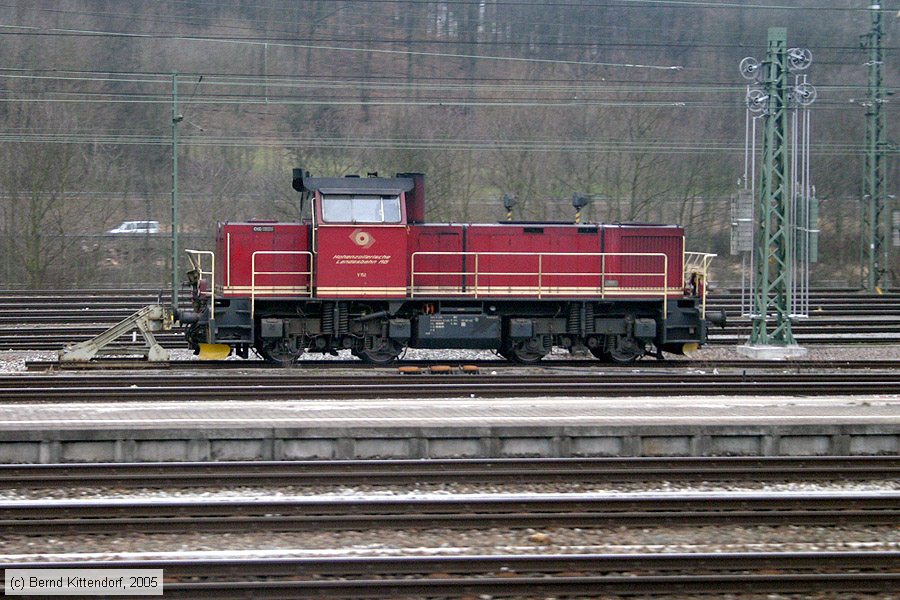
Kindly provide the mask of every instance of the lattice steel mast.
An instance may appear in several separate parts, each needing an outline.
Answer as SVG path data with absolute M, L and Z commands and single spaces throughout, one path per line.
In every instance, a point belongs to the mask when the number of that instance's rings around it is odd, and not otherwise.
M 173 309 L 177 309 L 179 301 L 178 297 L 180 282 L 178 263 L 179 225 L 178 212 L 178 124 L 183 120 L 183 116 L 179 113 L 178 102 L 178 73 L 172 73 L 172 107 L 171 130 L 172 161 L 171 182 L 171 254 L 172 266 L 171 279 L 172 287 L 171 302 Z
M 763 85 L 765 94 L 766 112 L 764 116 L 763 156 L 762 160 L 757 214 L 759 225 L 757 236 L 756 284 L 753 296 L 753 314 L 750 344 L 795 345 L 789 314 L 789 292 L 791 288 L 792 270 L 789 253 L 787 213 L 790 194 L 788 174 L 789 161 L 787 156 L 788 110 L 787 28 L 769 28 L 766 60 L 762 66 L 764 73 Z M 774 317 L 774 329 L 769 333 L 767 325 L 767 316 L 771 310 Z
M 885 120 L 882 106 L 884 102 L 882 37 L 883 33 L 883 12 L 879 4 L 871 5 L 872 29 L 865 37 L 865 45 L 868 51 L 868 95 L 866 103 L 866 145 L 863 170 L 863 228 L 862 259 L 863 284 L 868 292 L 878 292 L 884 284 L 884 278 L 887 264 L 883 216 L 885 211 L 887 182 L 886 159 L 887 146 Z
M 816 99 L 816 89 L 806 81 L 806 75 L 795 75 L 793 85 L 788 82 L 790 72 L 806 70 L 813 60 L 808 49 L 788 48 L 786 28 L 770 28 L 766 59 L 761 63 L 750 56 L 740 63 L 741 74 L 755 83 L 748 85 L 743 187 L 736 205 L 733 246 L 736 251 L 751 251 L 750 316 L 752 324 L 749 346 L 741 346 L 747 350 L 776 346 L 795 356 L 802 352 L 793 338 L 791 318 L 807 316 L 808 266 L 815 261 L 815 208 L 814 189 L 810 180 L 810 115 L 807 109 Z M 762 124 L 762 157 L 759 168 L 759 186 L 747 183 L 756 180 L 755 154 L 757 122 Z M 750 243 L 752 221 L 756 224 L 755 242 Z M 752 199 L 757 203 L 753 212 L 748 205 Z

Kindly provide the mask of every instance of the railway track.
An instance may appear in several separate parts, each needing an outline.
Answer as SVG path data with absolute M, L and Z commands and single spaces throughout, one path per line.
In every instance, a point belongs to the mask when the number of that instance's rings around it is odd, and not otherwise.
M 707 374 L 670 372 L 591 375 L 528 375 L 477 377 L 382 375 L 343 376 L 290 375 L 271 377 L 267 375 L 217 375 L 177 374 L 84 377 L 66 376 L 0 377 L 0 387 L 4 403 L 93 402 L 112 402 L 132 400 L 170 401 L 197 400 L 270 400 L 389 398 L 510 397 L 582 396 L 589 397 L 620 396 L 775 395 L 818 396 L 825 395 L 900 394 L 900 372 Z
M 157 289 L 117 290 L 65 290 L 40 292 L 18 291 L 0 291 L 0 350 L 58 350 L 63 346 L 90 338 L 142 307 L 166 299 L 168 295 Z M 880 295 L 864 294 L 847 290 L 813 290 L 810 303 L 810 318 L 797 320 L 793 328 L 796 337 L 803 344 L 838 343 L 900 343 L 900 291 Z M 712 294 L 707 305 L 711 309 L 724 309 L 731 323 L 723 330 L 717 329 L 710 332 L 710 344 L 729 344 L 745 339 L 749 333 L 749 321 L 740 318 L 740 296 L 735 294 Z M 185 349 L 186 345 L 179 332 L 160 333 L 157 338 L 164 347 Z
M 110 561 L 101 563 L 79 562 L 7 563 L 6 568 L 69 568 L 164 569 L 166 598 L 381 598 L 450 596 L 531 597 L 538 595 L 590 596 L 617 594 L 670 596 L 676 589 L 679 594 L 855 592 L 892 592 L 900 585 L 900 552 L 761 552 L 757 553 L 573 554 L 297 558 L 260 559 Z
M 715 361 L 682 359 L 658 361 L 650 357 L 633 364 L 600 363 L 591 358 L 561 359 L 548 359 L 537 365 L 525 366 L 513 364 L 499 358 L 486 360 L 430 359 L 403 359 L 386 366 L 371 365 L 358 360 L 326 359 L 305 359 L 287 367 L 273 364 L 258 359 L 238 360 L 178 360 L 151 363 L 141 358 L 98 359 L 84 363 L 60 363 L 56 361 L 25 361 L 26 370 L 35 372 L 64 370 L 77 371 L 128 369 L 155 370 L 159 369 L 222 370 L 264 369 L 289 374 L 292 369 L 339 370 L 352 369 L 380 373 L 395 373 L 399 367 L 416 367 L 421 370 L 419 374 L 430 372 L 434 366 L 440 370 L 450 366 L 452 372 L 469 375 L 482 374 L 481 369 L 501 370 L 505 373 L 539 369 L 546 372 L 574 368 L 580 370 L 591 369 L 602 372 L 612 371 L 619 372 L 637 369 L 748 370 L 808 371 L 819 370 L 889 370 L 900 369 L 900 360 L 754 360 L 728 359 Z
M 792 329 L 799 342 L 807 344 L 886 344 L 900 342 L 900 318 L 884 317 L 879 320 L 864 321 L 857 319 L 832 319 L 818 317 L 805 321 L 795 323 Z M 0 350 L 58 350 L 67 345 L 89 339 L 101 333 L 114 324 L 115 319 L 87 324 L 72 324 L 68 320 L 61 325 L 36 324 L 21 320 L 16 324 L 0 324 Z M 709 344 L 729 344 L 745 341 L 750 331 L 750 322 L 745 320 L 737 325 L 731 324 L 724 329 L 710 329 Z M 188 348 L 180 329 L 169 331 L 154 334 L 161 345 L 169 349 Z M 118 343 L 125 346 L 129 343 L 127 339 Z M 123 318 L 135 312 L 130 310 Z
M 226 487 L 281 485 L 317 486 L 326 485 L 413 485 L 421 483 L 584 483 L 686 481 L 813 481 L 888 480 L 900 477 L 900 456 L 847 456 L 843 457 L 809 457 L 597 458 L 556 459 L 453 459 L 407 460 L 234 462 L 191 463 L 15 464 L 0 464 L 0 488 L 13 489 L 99 486 L 116 488 L 135 487 L 145 488 Z
M 679 493 L 624 495 L 531 495 L 413 496 L 409 497 L 357 496 L 325 499 L 308 497 L 290 499 L 242 498 L 173 500 L 97 500 L 91 501 L 33 500 L 0 502 L 0 525 L 6 535 L 62 535 L 207 532 L 311 531 L 402 529 L 572 528 L 737 525 L 896 525 L 900 516 L 900 492 L 806 493 L 729 493 Z

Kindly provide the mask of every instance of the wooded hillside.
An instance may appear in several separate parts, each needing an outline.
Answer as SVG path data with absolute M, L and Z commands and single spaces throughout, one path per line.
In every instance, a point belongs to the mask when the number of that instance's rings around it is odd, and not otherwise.
M 813 176 L 821 206 L 820 264 L 813 271 L 813 283 L 851 285 L 859 280 L 859 225 L 866 69 L 859 38 L 870 29 L 869 3 L 855 0 L 815 0 L 759 2 L 614 0 L 369 0 L 365 1 L 217 0 L 17 0 L 0 7 L 2 167 L 0 171 L 0 288 L 136 283 L 166 285 L 168 246 L 166 235 L 125 240 L 103 233 L 126 219 L 157 219 L 169 231 L 173 73 L 177 72 L 180 121 L 179 186 L 184 245 L 210 249 L 216 221 L 256 218 L 298 219 L 298 196 L 290 187 L 290 169 L 299 165 L 319 176 L 420 171 L 426 174 L 429 221 L 502 220 L 502 194 L 517 197 L 516 219 L 572 220 L 571 195 L 592 194 L 588 220 L 676 222 L 688 227 L 688 248 L 718 253 L 717 279 L 737 281 L 739 260 L 728 256 L 731 198 L 744 171 L 745 85 L 737 66 L 744 56 L 764 57 L 768 26 L 787 26 L 789 45 L 810 48 L 814 63 L 807 73 L 819 92 L 813 110 Z M 885 1 L 886 85 L 897 86 L 896 7 Z M 897 102 L 887 104 L 890 139 L 896 140 Z

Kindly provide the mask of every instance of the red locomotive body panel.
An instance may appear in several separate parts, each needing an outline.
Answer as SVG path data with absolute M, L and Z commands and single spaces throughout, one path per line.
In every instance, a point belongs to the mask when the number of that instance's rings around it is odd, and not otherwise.
M 467 256 L 468 269 L 474 271 L 477 257 L 478 284 L 479 296 L 554 297 L 597 295 L 600 290 L 601 257 L 600 231 L 597 226 L 582 226 L 550 224 L 502 225 L 470 225 L 467 232 L 467 251 L 474 253 Z
M 359 298 L 366 297 L 389 298 L 401 298 L 407 295 L 408 264 L 407 245 L 407 227 L 403 225 L 319 225 L 316 234 L 316 296 L 321 297 L 336 297 Z
M 216 286 L 224 297 L 246 297 L 251 295 L 252 287 L 256 296 L 279 297 L 309 296 L 310 292 L 310 274 L 311 260 L 309 224 L 296 223 L 252 222 L 248 223 L 220 223 L 217 231 L 216 270 Z
M 412 295 L 500 297 L 661 297 L 666 286 L 670 295 L 682 293 L 683 229 L 679 227 L 654 225 L 643 226 L 535 224 L 436 225 L 410 227 L 409 253 L 412 263 Z
M 587 225 L 534 224 L 450 225 L 318 225 L 316 236 L 315 296 L 323 297 L 372 297 L 395 298 L 408 296 L 549 297 L 611 296 L 650 297 L 662 294 L 664 274 L 669 296 L 683 293 L 683 228 L 672 226 Z M 220 224 L 217 240 L 216 284 L 224 297 L 249 296 L 253 286 L 257 296 L 282 297 L 310 296 L 311 233 L 309 224 L 260 222 Z
M 660 274 L 665 271 L 667 295 L 683 295 L 684 229 L 678 226 L 604 225 L 604 251 L 611 254 L 606 260 L 607 279 L 616 281 L 619 288 L 632 290 L 625 295 L 633 296 L 638 292 L 643 290 L 655 295 L 661 292 L 663 287 L 663 278 Z M 629 256 L 629 254 L 642 254 L 645 256 Z M 665 259 L 660 254 L 665 255 Z
M 408 253 L 410 257 L 410 268 L 411 276 L 410 287 L 412 295 L 459 295 L 464 292 L 465 272 L 465 259 L 462 253 L 463 247 L 464 225 L 436 225 L 410 225 Z

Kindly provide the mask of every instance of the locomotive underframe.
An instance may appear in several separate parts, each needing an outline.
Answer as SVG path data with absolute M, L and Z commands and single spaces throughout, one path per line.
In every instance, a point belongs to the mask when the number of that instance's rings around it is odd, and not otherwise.
M 228 344 L 244 358 L 253 348 L 271 362 L 292 362 L 305 352 L 335 353 L 345 348 L 367 362 L 384 363 L 395 359 L 405 348 L 494 350 L 509 360 L 526 363 L 538 361 L 556 346 L 574 353 L 590 353 L 604 361 L 629 362 L 651 352 L 661 358 L 661 351 L 680 353 L 688 346 L 706 340 L 706 324 L 697 298 L 668 299 L 664 312 L 661 299 L 607 299 L 598 301 L 578 299 L 473 299 L 418 298 L 389 300 L 358 299 L 257 299 L 253 308 L 246 298 L 216 299 L 215 321 L 209 322 L 207 308 L 198 323 L 187 332 L 190 344 L 196 348 L 202 342 Z

